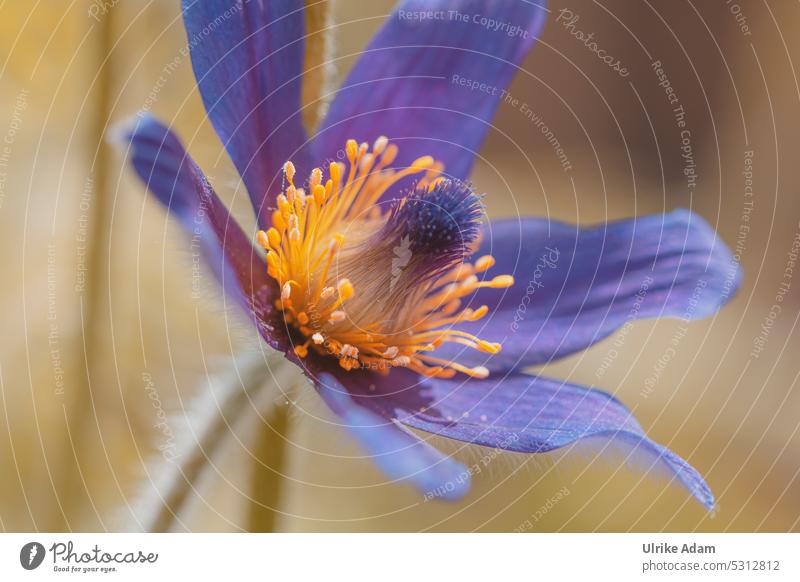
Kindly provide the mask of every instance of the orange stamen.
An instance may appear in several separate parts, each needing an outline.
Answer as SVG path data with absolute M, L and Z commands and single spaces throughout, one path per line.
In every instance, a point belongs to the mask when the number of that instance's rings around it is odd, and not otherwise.
M 490 279 L 478 278 L 496 263 L 490 255 L 450 267 L 431 279 L 424 279 L 395 292 L 377 287 L 380 277 L 367 269 L 374 260 L 370 246 L 364 244 L 386 224 L 390 211 L 377 204 L 385 192 L 405 177 L 420 175 L 419 185 L 431 191 L 442 178 L 443 164 L 426 155 L 414 160 L 407 169 L 391 169 L 399 148 L 380 136 L 370 149 L 367 144 L 348 139 L 345 149 L 347 163 L 329 163 L 327 181 L 320 168 L 311 169 L 306 189 L 295 183 L 296 169 L 292 162 L 284 163 L 285 189 L 277 198 L 277 208 L 272 215 L 272 227 L 257 233 L 258 244 L 267 251 L 267 273 L 279 283 L 282 295 L 276 304 L 288 323 L 306 339 L 293 350 L 298 357 L 306 358 L 310 350 L 337 358 L 341 367 L 347 370 L 366 368 L 386 372 L 393 367 L 407 367 L 426 376 L 451 377 L 458 372 L 481 379 L 490 374 L 484 366 L 469 367 L 428 354 L 446 342 L 457 343 L 488 354 L 498 353 L 501 346 L 452 327 L 459 322 L 477 321 L 488 313 L 488 307 L 462 307 L 462 298 L 483 287 L 502 288 L 514 285 L 511 275 L 500 275 Z

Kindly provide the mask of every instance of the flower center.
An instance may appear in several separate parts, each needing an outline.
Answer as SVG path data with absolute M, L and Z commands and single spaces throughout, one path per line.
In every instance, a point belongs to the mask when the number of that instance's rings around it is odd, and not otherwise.
M 345 370 L 364 368 L 385 372 L 399 365 L 428 376 L 451 377 L 459 372 L 475 377 L 486 377 L 489 371 L 483 366 L 470 368 L 429 354 L 444 342 L 454 342 L 491 354 L 500 351 L 500 344 L 488 342 L 452 327 L 458 323 L 479 320 L 489 311 L 486 306 L 475 309 L 461 305 L 464 298 L 480 287 L 504 288 L 514 284 L 511 275 L 501 275 L 487 280 L 478 277 L 496 262 L 488 255 L 465 262 L 478 243 L 483 209 L 479 198 L 467 184 L 442 178 L 443 165 L 429 156 L 420 157 L 405 169 L 389 169 L 397 154 L 397 147 L 381 136 L 371 148 L 348 139 L 345 150 L 348 163 L 332 162 L 329 166 L 329 177 L 325 182 L 320 168 L 312 170 L 305 189 L 295 186 L 295 166 L 289 161 L 284 166 L 286 189 L 278 198 L 270 229 L 258 232 L 258 240 L 267 252 L 268 274 L 280 284 L 281 298 L 275 304 L 300 338 L 293 352 L 305 358 L 310 350 L 336 357 Z M 414 175 L 417 184 L 401 198 L 383 206 L 380 199 L 389 188 Z

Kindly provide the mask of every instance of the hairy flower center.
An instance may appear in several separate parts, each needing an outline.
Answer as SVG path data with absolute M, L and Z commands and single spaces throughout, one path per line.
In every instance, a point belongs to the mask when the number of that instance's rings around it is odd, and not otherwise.
M 493 256 L 484 256 L 471 263 L 464 262 L 476 245 L 483 208 L 470 186 L 441 178 L 442 165 L 429 156 L 418 158 L 407 169 L 389 169 L 397 154 L 397 147 L 381 136 L 371 148 L 348 139 L 345 150 L 348 163 L 332 162 L 329 166 L 329 177 L 324 183 L 321 168 L 312 170 L 306 188 L 295 187 L 295 167 L 290 161 L 283 165 L 287 186 L 278 198 L 270 229 L 258 232 L 258 240 L 267 252 L 268 273 L 280 284 L 281 298 L 275 302 L 288 324 L 300 333 L 301 341 L 293 348 L 298 357 L 307 357 L 309 349 L 337 358 L 344 369 L 367 368 L 384 372 L 395 366 L 405 366 L 427 376 L 451 377 L 458 372 L 484 378 L 489 372 L 482 366 L 471 368 L 429 354 L 444 342 L 455 342 L 486 353 L 496 353 L 502 347 L 452 327 L 457 323 L 481 319 L 489 310 L 486 306 L 475 309 L 461 305 L 464 298 L 480 287 L 504 288 L 514 284 L 510 274 L 483 280 L 478 276 L 494 264 Z M 410 175 L 419 177 L 413 190 L 387 208 L 378 202 L 389 188 Z

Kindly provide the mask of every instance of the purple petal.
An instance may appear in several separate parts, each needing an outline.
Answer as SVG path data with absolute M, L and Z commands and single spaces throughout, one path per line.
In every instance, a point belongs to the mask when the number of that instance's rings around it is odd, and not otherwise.
M 500 354 L 489 356 L 447 344 L 436 353 L 468 365 L 483 364 L 495 372 L 543 363 L 585 349 L 628 323 L 638 319 L 670 316 L 693 320 L 712 315 L 734 295 L 742 274 L 727 247 L 700 216 L 685 210 L 677 210 L 669 214 L 648 216 L 586 228 L 534 218 L 495 221 L 489 225 L 477 256 L 490 252 L 498 261 L 488 275 L 514 274 L 516 284 L 509 289 L 482 289 L 468 300 L 473 306 L 488 305 L 491 313 L 483 320 L 458 327 L 484 339 L 503 343 Z
M 502 94 L 516 72 L 519 64 L 533 45 L 545 19 L 544 1 L 494 0 L 408 0 L 402 2 L 362 55 L 334 100 L 315 142 L 320 155 L 334 156 L 348 138 L 369 142 L 382 134 L 397 141 L 400 148 L 396 166 L 406 166 L 419 156 L 430 155 L 444 162 L 446 174 L 462 180 L 468 176 L 475 154 L 482 144 Z M 414 16 L 439 15 L 438 19 L 419 20 Z M 462 80 L 478 83 L 474 90 L 462 84 Z
M 176 136 L 165 126 L 150 116 L 144 116 L 123 132 L 124 140 L 129 144 L 131 162 L 136 172 L 150 190 L 180 221 L 201 247 L 203 254 L 225 291 L 235 298 L 254 319 L 260 332 L 271 345 L 278 348 L 285 343 L 282 323 L 272 304 L 279 293 L 276 284 L 267 275 L 265 262 L 215 193 L 200 169 L 186 152 Z
M 406 370 L 396 369 L 387 377 L 351 375 L 344 379 L 355 401 L 385 417 L 394 418 L 406 425 L 438 435 L 469 443 L 524 453 L 542 453 L 563 447 L 587 438 L 614 439 L 633 446 L 637 454 L 647 455 L 654 467 L 665 468 L 703 504 L 710 509 L 714 504 L 713 495 L 701 476 L 685 461 L 664 447 L 651 441 L 627 408 L 612 396 L 604 392 L 541 377 L 523 374 L 502 378 L 447 380 L 420 377 Z
M 302 167 L 307 165 L 304 160 L 297 158 L 307 139 L 302 125 L 300 107 L 301 78 L 304 53 L 304 12 L 302 3 L 283 0 L 232 2 L 228 0 L 182 0 L 185 23 L 193 68 L 209 118 L 228 151 L 247 188 L 261 226 L 268 224 L 268 207 L 273 203 L 269 193 L 280 189 L 280 171 L 284 162 L 292 159 Z
M 469 491 L 470 475 L 463 465 L 439 452 L 392 419 L 381 416 L 356 403 L 335 377 L 328 373 L 321 373 L 316 384 L 320 394 L 331 409 L 372 457 L 377 466 L 391 479 L 407 481 L 414 485 L 419 491 L 427 496 L 454 500 L 462 497 Z

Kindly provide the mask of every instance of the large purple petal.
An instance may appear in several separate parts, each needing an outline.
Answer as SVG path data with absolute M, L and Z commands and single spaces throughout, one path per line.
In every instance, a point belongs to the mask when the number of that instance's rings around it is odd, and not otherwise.
M 330 408 L 372 457 L 377 466 L 391 479 L 408 481 L 424 494 L 453 500 L 461 497 L 469 491 L 470 475 L 464 466 L 429 445 L 391 418 L 386 418 L 355 402 L 346 389 L 334 376 L 328 373 L 321 373 L 316 383 L 318 391 Z
M 494 372 L 547 362 L 589 347 L 629 322 L 639 319 L 669 316 L 692 320 L 712 315 L 733 296 L 740 282 L 741 272 L 729 250 L 701 216 L 685 210 L 677 210 L 668 214 L 642 217 L 587 228 L 535 218 L 493 221 L 488 227 L 478 255 L 490 252 L 498 261 L 488 274 L 508 273 L 515 275 L 516 285 L 507 289 L 483 289 L 467 300 L 474 306 L 486 304 L 492 313 L 483 320 L 459 327 L 484 339 L 503 343 L 500 354 L 490 356 L 447 344 L 437 354 L 470 365 L 484 364 Z
M 125 130 L 123 137 L 130 147 L 130 159 L 136 172 L 150 190 L 180 221 L 183 226 L 201 248 L 202 252 L 225 291 L 239 302 L 253 318 L 261 333 L 274 347 L 282 347 L 286 344 L 284 328 L 272 303 L 279 294 L 276 284 L 267 275 L 265 262 L 215 193 L 200 169 L 187 153 L 176 136 L 165 126 L 150 116 L 145 116 Z
M 666 448 L 651 441 L 627 408 L 611 395 L 601 391 L 527 374 L 512 375 L 504 378 L 445 380 L 420 377 L 406 370 L 396 369 L 388 377 L 360 374 L 352 374 L 344 378 L 355 402 L 387 418 L 395 419 L 411 427 L 460 441 L 517 452 L 538 453 L 550 451 L 591 437 L 617 440 L 634 448 L 637 460 L 643 455 L 651 461 L 651 467 L 665 468 L 703 504 L 710 509 L 714 504 L 713 495 L 701 476 L 689 464 Z
M 462 179 L 468 176 L 475 155 L 482 143 L 502 94 L 515 73 L 518 65 L 533 45 L 545 19 L 544 0 L 407 0 L 402 2 L 362 55 L 335 98 L 316 138 L 318 154 L 333 156 L 349 137 L 361 141 L 370 141 L 381 135 L 397 140 L 400 150 L 396 165 L 405 166 L 421 155 L 431 155 L 444 162 L 447 175 Z M 476 83 L 473 89 L 463 83 Z
M 268 224 L 268 208 L 273 200 L 270 194 L 280 190 L 280 182 L 275 181 L 284 162 L 290 158 L 307 168 L 305 160 L 297 159 L 307 139 L 301 122 L 300 99 L 302 70 L 304 53 L 304 12 L 302 3 L 286 0 L 231 1 L 227 0 L 182 0 L 184 19 L 193 68 L 209 118 L 228 151 L 247 188 L 261 225 Z

